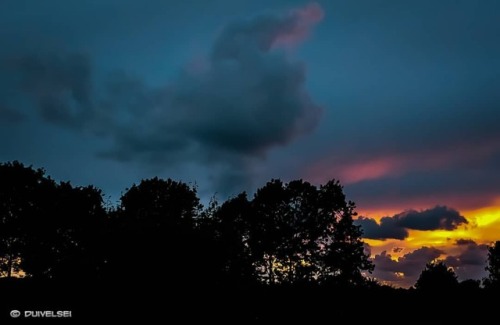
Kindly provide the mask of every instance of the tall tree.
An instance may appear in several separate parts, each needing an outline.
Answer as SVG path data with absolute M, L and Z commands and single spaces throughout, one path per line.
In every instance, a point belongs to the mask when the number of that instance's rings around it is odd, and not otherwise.
M 0 269 L 4 276 L 10 277 L 17 272 L 19 272 L 28 239 L 30 241 L 29 232 L 27 228 L 31 226 L 31 222 L 37 218 L 43 218 L 44 211 L 43 206 L 45 196 L 49 195 L 55 187 L 55 183 L 51 179 L 46 177 L 44 170 L 25 166 L 21 163 L 16 161 L 0 164 Z
M 102 194 L 100 190 L 92 186 L 82 187 L 74 187 L 68 182 L 59 183 L 50 198 L 45 203 L 44 215 L 30 222 L 29 233 L 29 239 L 22 266 L 25 271 L 33 276 L 55 278 L 61 279 L 66 278 L 95 279 L 98 275 L 104 261 L 102 244 L 104 224 L 106 220 L 106 213 L 103 206 Z
M 170 280 L 186 279 L 195 271 L 192 267 L 193 257 L 191 248 L 194 231 L 195 219 L 199 213 L 200 205 L 195 188 L 181 182 L 154 178 L 141 181 L 140 185 L 133 185 L 121 198 L 121 204 L 114 222 L 116 229 L 113 236 L 109 258 L 113 268 L 114 276 L 133 274 L 139 276 L 146 274 L 169 275 Z
M 486 269 L 489 273 L 488 277 L 485 279 L 484 283 L 485 287 L 492 288 L 500 288 L 500 241 L 496 241 L 493 245 L 488 248 L 488 264 Z
M 347 201 L 341 185 L 338 181 L 332 180 L 320 187 L 319 192 L 318 220 L 323 226 L 323 232 L 318 239 L 318 253 L 321 263 L 320 271 L 321 279 L 338 284 L 347 285 L 355 285 L 364 284 L 365 279 L 362 275 L 363 271 L 371 272 L 374 267 L 368 256 L 364 251 L 364 244 L 361 238 L 362 232 L 359 226 L 353 225 L 353 218 L 356 214 L 355 209 L 355 204 L 351 201 Z
M 5 276 L 9 277 L 16 272 L 21 272 L 28 276 L 36 278 L 48 278 L 89 277 L 96 276 L 99 266 L 103 261 L 100 253 L 102 248 L 99 242 L 102 225 L 105 219 L 105 212 L 102 206 L 102 196 L 100 190 L 93 187 L 73 187 L 68 183 L 57 184 L 45 174 L 44 170 L 25 166 L 18 162 L 0 164 L 0 268 Z
M 288 283 L 333 280 L 350 284 L 356 284 L 363 281 L 362 272 L 373 268 L 365 253 L 359 227 L 353 225 L 354 206 L 353 202 L 346 202 L 341 185 L 334 180 L 318 188 L 307 182 L 298 180 L 285 184 L 279 180 L 272 180 L 256 192 L 255 196 L 251 203 L 252 219 L 248 222 L 250 229 L 248 243 L 254 257 L 259 256 L 256 265 L 262 281 L 269 283 Z
M 212 276 L 213 280 L 229 285 L 233 285 L 248 284 L 253 282 L 255 275 L 254 258 L 249 246 L 250 227 L 249 222 L 252 218 L 252 211 L 246 193 L 242 193 L 235 197 L 229 199 L 220 206 L 214 204 L 211 208 L 212 211 L 207 213 L 200 224 L 200 230 L 204 235 L 204 243 L 199 247 L 206 252 L 200 255 L 205 256 L 205 272 L 212 272 Z

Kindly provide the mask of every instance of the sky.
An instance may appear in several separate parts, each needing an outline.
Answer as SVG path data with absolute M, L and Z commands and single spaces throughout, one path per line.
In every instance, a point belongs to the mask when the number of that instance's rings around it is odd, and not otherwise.
M 53 178 L 81 185 L 94 184 L 103 190 L 111 204 L 117 201 L 126 188 L 146 177 L 161 176 L 196 184 L 201 197 L 225 199 L 244 190 L 251 192 L 273 177 L 287 181 L 301 178 L 318 185 L 333 178 L 341 180 L 348 198 L 357 203 L 360 225 L 376 267 L 373 277 L 396 286 L 411 286 L 427 262 L 440 258 L 453 268 L 460 279 L 483 277 L 487 245 L 500 238 L 500 47 L 500 22 L 497 15 L 500 5 L 496 0 L 399 1 L 395 0 L 333 0 L 312 2 L 289 0 L 194 0 L 176 1 L 100 0 L 78 1 L 56 0 L 2 0 L 0 8 L 0 162 L 16 160 L 45 169 Z

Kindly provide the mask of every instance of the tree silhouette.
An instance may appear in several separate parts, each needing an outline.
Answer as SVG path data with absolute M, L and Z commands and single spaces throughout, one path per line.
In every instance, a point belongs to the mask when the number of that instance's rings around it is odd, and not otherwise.
M 353 284 L 362 281 L 361 270 L 372 270 L 372 264 L 364 253 L 359 227 L 353 226 L 352 219 L 354 204 L 346 201 L 339 182 L 332 181 L 319 188 L 301 180 L 293 181 L 286 184 L 279 180 L 272 180 L 257 191 L 252 201 L 247 203 L 246 196 L 241 196 L 223 205 L 217 216 L 221 225 L 231 224 L 232 241 L 238 243 L 234 247 L 240 247 L 240 254 L 248 256 L 245 263 L 247 270 L 251 260 L 260 281 L 268 284 L 285 283 L 289 284 L 316 281 L 334 280 Z
M 331 180 L 320 187 L 319 194 L 318 219 L 323 221 L 323 225 L 326 233 L 322 235 L 319 250 L 322 261 L 322 264 L 320 269 L 322 278 L 331 282 L 344 285 L 353 285 L 364 284 L 365 279 L 362 275 L 362 271 L 366 271 L 370 272 L 375 268 L 364 251 L 364 244 L 361 239 L 362 232 L 359 226 L 353 225 L 353 218 L 356 214 L 354 210 L 356 205 L 352 202 L 346 200 L 342 187 L 338 181 Z
M 110 239 L 112 240 L 108 254 L 112 276 L 139 276 L 146 274 L 164 275 L 171 280 L 189 279 L 192 273 L 196 271 L 193 267 L 193 239 L 195 220 L 199 213 L 200 205 L 195 189 L 182 182 L 176 182 L 170 179 L 166 180 L 155 178 L 141 181 L 139 185 L 132 186 L 121 198 L 121 204 L 112 221 L 114 229 Z
M 57 187 L 48 215 L 41 220 L 46 226 L 39 225 L 43 232 L 38 230 L 31 237 L 32 246 L 48 241 L 53 246 L 47 245 L 51 250 L 39 255 L 39 259 L 50 256 L 53 251 L 57 252 L 55 260 L 44 273 L 50 277 L 61 278 L 81 278 L 94 279 L 98 277 L 103 263 L 103 249 L 102 245 L 104 224 L 106 220 L 106 213 L 103 207 L 102 192 L 93 186 L 81 187 L 74 187 L 69 183 L 61 183 Z M 23 269 L 29 271 L 28 264 Z M 33 246 L 32 251 L 37 250 Z
M 313 220 L 317 196 L 316 188 L 308 183 L 300 181 L 295 181 L 285 184 L 278 180 L 272 180 L 262 188 L 258 189 L 252 202 L 253 217 L 249 239 L 250 246 L 255 256 L 260 256 L 257 263 L 261 279 L 268 283 L 292 283 L 312 278 L 312 272 L 305 272 L 306 268 L 312 270 L 314 266 L 311 257 L 316 245 L 314 241 L 320 232 L 318 231 L 314 235 L 315 227 L 321 227 L 320 223 L 314 224 Z
M 27 167 L 17 162 L 0 165 L 0 211 L 0 251 L 2 255 L 2 269 L 6 276 L 10 277 L 12 273 L 21 270 L 28 276 L 36 278 L 52 278 L 75 277 L 90 277 L 97 274 L 98 263 L 102 262 L 102 248 L 98 242 L 105 218 L 105 212 L 102 206 L 101 192 L 93 187 L 73 187 L 68 183 L 57 184 L 45 175 L 44 170 Z
M 415 285 L 415 288 L 422 291 L 451 290 L 455 289 L 458 285 L 457 277 L 455 273 L 452 269 L 448 267 L 442 262 L 432 262 L 427 264 L 425 268 L 420 275 Z
M 481 282 L 480 280 L 468 279 L 467 280 L 461 281 L 459 284 L 461 290 L 469 291 L 476 291 L 481 289 Z
M 247 198 L 246 193 L 242 193 L 235 197 L 230 199 L 219 206 L 216 201 L 212 201 L 208 209 L 204 212 L 199 224 L 198 230 L 201 234 L 201 240 L 200 247 L 203 253 L 199 254 L 201 259 L 204 259 L 204 273 L 210 273 L 213 281 L 232 286 L 252 283 L 255 278 L 255 271 L 253 255 L 250 249 L 248 240 L 250 235 L 250 231 L 249 220 L 252 219 L 250 203 Z
M 485 287 L 492 288 L 500 288 L 500 241 L 496 241 L 493 245 L 488 248 L 488 264 L 486 269 L 489 273 L 488 278 L 485 279 L 484 282 Z
M 478 307 L 489 301 L 478 280 L 468 280 L 458 283 L 455 273 L 442 262 L 428 263 L 413 288 L 409 290 L 382 285 L 364 276 L 374 268 L 364 251 L 360 228 L 354 225 L 355 204 L 347 200 L 338 181 L 331 181 L 318 187 L 301 180 L 286 182 L 276 179 L 259 188 L 251 199 L 244 192 L 219 204 L 214 200 L 203 210 L 194 187 L 184 183 L 156 178 L 144 180 L 125 191 L 117 208 L 105 210 L 101 191 L 93 186 L 79 187 L 66 182 L 55 183 L 44 171 L 13 162 L 0 165 L 0 277 L 13 277 L 24 273 L 29 280 L 0 280 L 1 295 L 14 302 L 28 296 L 29 291 L 46 293 L 46 288 L 54 289 L 54 296 L 79 295 L 82 289 L 93 294 L 103 289 L 103 295 L 94 295 L 102 306 L 112 299 L 123 309 L 151 310 L 164 307 L 151 291 L 166 292 L 179 307 L 189 303 L 199 317 L 229 315 L 223 311 L 229 309 L 252 320 L 263 319 L 285 321 L 296 321 L 297 309 L 309 321 L 313 321 L 319 310 L 328 310 L 333 305 L 337 314 L 349 314 L 359 308 L 344 298 L 343 292 L 365 293 L 385 305 L 389 304 L 407 314 L 426 292 L 450 294 L 459 301 L 464 297 L 472 297 Z M 488 288 L 500 288 L 500 241 L 488 248 L 488 276 L 483 285 Z M 313 299 L 333 287 L 339 293 L 327 299 Z M 363 316 L 367 321 L 382 307 L 375 304 Z M 221 293 L 221 300 L 212 299 L 215 292 Z M 283 302 L 283 307 L 277 305 L 275 301 Z M 441 300 L 443 295 L 434 295 Z
M 30 230 L 35 228 L 34 222 L 38 218 L 42 218 L 44 211 L 45 198 L 55 187 L 55 183 L 45 176 L 45 171 L 41 169 L 34 169 L 30 167 L 26 167 L 20 163 L 16 161 L 10 163 L 0 164 L 0 265 L 0 269 L 6 277 L 10 277 L 15 273 L 19 271 L 26 252 L 27 241 L 31 240 L 30 234 Z

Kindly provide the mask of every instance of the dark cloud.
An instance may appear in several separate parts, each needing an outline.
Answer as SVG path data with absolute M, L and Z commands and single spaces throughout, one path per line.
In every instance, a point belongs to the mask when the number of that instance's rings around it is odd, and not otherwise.
M 285 144 L 297 136 L 309 132 L 318 122 L 320 109 L 311 99 L 304 87 L 305 71 L 303 63 L 290 61 L 283 52 L 276 48 L 282 39 L 294 39 L 301 36 L 304 28 L 316 22 L 321 17 L 304 15 L 309 12 L 320 15 L 319 8 L 309 7 L 284 15 L 269 15 L 231 24 L 224 28 L 215 42 L 210 59 L 205 62 L 196 71 L 183 73 L 169 89 L 170 108 L 176 123 L 183 128 L 177 131 L 210 149 L 252 156 L 264 154 L 270 147 Z
M 373 276 L 382 281 L 386 281 L 400 286 L 407 287 L 414 284 L 427 263 L 432 261 L 441 256 L 444 252 L 438 249 L 431 247 L 422 247 L 395 260 L 385 251 L 373 258 L 375 269 L 373 273 Z
M 497 185 L 500 181 L 500 151 L 496 156 L 492 156 L 485 160 L 464 166 L 451 166 L 444 169 L 422 171 L 410 171 L 396 177 L 391 176 L 357 183 L 346 186 L 346 193 L 357 201 L 360 208 L 383 209 L 388 207 L 395 208 L 403 208 L 407 206 L 423 206 L 431 204 L 444 204 L 466 209 L 475 209 L 493 204 L 499 194 Z
M 396 219 L 389 217 L 383 217 L 378 224 L 375 219 L 361 217 L 354 221 L 355 224 L 361 226 L 363 233 L 364 238 L 384 240 L 387 239 L 397 239 L 401 240 L 405 239 L 409 235 L 407 230 L 403 228 L 398 224 Z
M 430 2 L 398 3 L 393 1 L 386 10 L 367 16 L 355 30 L 352 37 L 333 43 L 341 50 L 332 54 L 318 54 L 314 61 L 320 71 L 330 60 L 337 62 L 330 70 L 343 76 L 342 81 L 332 73 L 323 87 L 319 81 L 316 86 L 332 92 L 330 98 L 335 101 L 335 114 L 331 114 L 331 120 L 320 130 L 326 139 L 321 151 L 316 151 L 316 159 L 309 164 L 304 175 L 321 182 L 330 177 L 339 178 L 346 186 L 346 192 L 364 209 L 387 209 L 444 204 L 470 210 L 492 204 L 500 194 L 498 186 L 500 179 L 500 128 L 496 127 L 500 118 L 500 94 L 498 90 L 500 59 L 500 45 L 495 41 L 500 22 L 492 13 L 500 10 L 500 3 L 495 1 L 475 2 L 445 0 L 434 6 Z M 366 166 L 365 162 L 375 162 L 366 169 L 354 169 L 353 178 L 339 172 L 356 165 Z M 369 41 L 374 30 L 381 36 L 376 43 Z M 374 164 L 386 160 L 395 159 L 385 166 Z M 351 120 L 355 125 L 356 132 L 352 132 Z M 360 44 L 352 45 L 355 38 Z M 329 139 L 335 139 L 334 145 Z
M 270 14 L 235 22 L 224 27 L 216 39 L 207 58 L 186 66 L 167 86 L 154 88 L 124 72 L 112 73 L 101 88 L 92 79 L 92 68 L 88 57 L 81 55 L 28 55 L 9 61 L 8 70 L 19 83 L 19 91 L 28 96 L 44 120 L 55 124 L 86 131 L 110 139 L 112 147 L 99 153 L 100 157 L 122 161 L 136 161 L 165 166 L 174 164 L 192 162 L 217 166 L 213 170 L 225 169 L 215 182 L 221 186 L 240 187 L 248 182 L 252 163 L 266 156 L 271 148 L 287 144 L 297 137 L 310 132 L 317 124 L 322 110 L 312 99 L 305 87 L 306 73 L 304 63 L 292 59 L 287 48 L 303 40 L 315 24 L 322 19 L 322 9 L 316 4 L 282 14 Z
M 473 245 L 477 243 L 473 240 L 469 239 L 457 239 L 455 243 L 455 244 L 460 246 L 465 245 Z
M 314 6 L 282 14 L 268 14 L 226 25 L 210 45 L 215 30 L 229 17 L 248 17 L 249 13 L 286 7 L 292 2 L 280 0 L 231 1 L 226 0 L 178 2 L 173 9 L 168 2 L 156 0 L 144 6 L 135 1 L 106 0 L 74 4 L 56 0 L 26 4 L 22 1 L 0 1 L 1 41 L 0 56 L 11 54 L 28 62 L 8 65 L 17 69 L 16 76 L 8 76 L 6 83 L 17 83 L 21 77 L 30 81 L 20 97 L 34 101 L 46 119 L 58 124 L 87 130 L 108 137 L 85 145 L 110 160 L 143 162 L 127 165 L 140 171 L 155 164 L 176 175 L 182 175 L 173 166 L 196 164 L 204 166 L 191 173 L 196 178 L 203 178 L 205 165 L 229 175 L 217 182 L 229 187 L 241 181 L 249 189 L 269 178 L 278 177 L 291 179 L 301 177 L 320 183 L 336 177 L 345 185 L 346 193 L 363 211 L 428 207 L 438 204 L 470 210 L 494 203 L 499 196 L 500 168 L 500 95 L 498 91 L 500 59 L 498 1 L 387 1 L 382 5 L 366 0 L 352 2 L 320 1 L 327 15 L 308 47 L 294 53 L 307 60 L 308 81 L 304 81 L 305 67 L 284 54 L 286 48 L 304 37 L 321 15 L 321 10 Z M 99 79 L 109 70 L 122 67 L 142 78 L 116 77 L 111 87 L 102 87 L 100 79 L 89 87 L 88 78 Z M 270 151 L 308 132 L 317 121 L 316 102 L 325 103 L 321 125 L 312 137 L 304 137 L 293 146 Z M 57 166 L 64 144 L 51 140 L 52 158 L 43 150 L 33 160 Z M 0 80 L 0 107 L 8 107 L 32 119 L 26 108 L 7 100 L 12 94 Z M 62 54 L 61 48 L 78 52 L 84 48 L 96 62 L 95 68 L 89 70 L 89 62 Z M 53 67 L 54 73 L 30 73 L 31 66 Z M 41 94 L 37 91 L 44 82 L 51 88 Z M 32 137 L 39 133 L 18 131 L 22 137 Z M 190 62 L 181 73 L 174 75 L 184 61 Z M 40 134 L 53 126 L 37 125 Z M 16 148 L 20 140 L 9 140 L 9 147 Z M 5 159 L 15 156 L 2 147 Z M 168 86 L 162 86 L 161 77 L 170 78 Z M 31 151 L 15 158 L 29 159 Z M 106 170 L 94 172 L 98 180 Z M 314 167 L 314 175 L 303 170 Z M 57 55 L 42 55 L 50 50 Z M 7 75 L 0 71 L 0 79 Z
M 44 119 L 55 124 L 73 127 L 80 127 L 88 120 L 92 118 L 91 87 L 91 69 L 88 57 L 76 54 L 74 55 L 38 55 L 26 56 L 16 59 L 6 60 L 7 70 L 12 73 L 19 82 L 20 89 L 32 99 Z
M 408 237 L 409 234 L 407 229 L 420 230 L 426 231 L 429 230 L 455 230 L 458 226 L 469 223 L 457 210 L 444 206 L 438 206 L 423 211 L 410 210 L 397 214 L 392 217 L 383 217 L 378 224 L 376 220 L 370 218 L 362 217 L 355 220 L 355 224 L 361 226 L 365 238 L 382 240 L 389 239 L 397 239 L 402 240 Z
M 5 123 L 17 123 L 23 121 L 26 117 L 20 112 L 5 106 L 0 106 L 0 123 L 4 122 Z
M 373 258 L 373 262 L 375 266 L 375 268 L 372 274 L 376 278 L 381 281 L 397 282 L 402 280 L 402 274 L 398 274 L 398 262 L 392 259 L 390 254 L 385 251 L 381 252 L 383 253 L 377 255 Z
M 393 253 L 399 253 L 403 251 L 405 249 L 402 247 L 394 247 L 392 250 Z
M 455 243 L 461 247 L 461 251 L 458 255 L 448 256 L 444 260 L 447 265 L 453 267 L 453 268 L 460 280 L 473 279 L 481 279 L 487 275 L 485 268 L 488 254 L 488 245 L 479 245 L 471 240 L 459 240 Z
M 439 257 L 444 252 L 438 249 L 431 247 L 427 247 L 423 247 L 405 255 L 398 259 L 399 268 L 400 272 L 402 272 L 408 277 L 418 276 L 424 268 L 425 264 Z
M 439 229 L 446 230 L 453 230 L 462 224 L 467 224 L 468 222 L 458 211 L 444 206 L 437 206 L 433 208 L 421 211 L 409 210 L 394 216 L 393 218 L 396 219 L 399 226 L 409 229 L 420 230 L 435 230 Z
M 457 256 L 458 260 L 459 260 L 461 265 L 477 265 L 484 266 L 487 260 L 488 246 L 486 245 L 478 245 L 474 243 L 473 244 L 469 244 L 463 252 Z
M 427 263 L 439 258 L 444 252 L 438 249 L 431 247 L 423 247 L 394 260 L 392 256 L 385 251 L 377 255 L 373 259 L 375 266 L 373 276 L 380 280 L 399 286 L 407 287 L 414 284 Z M 486 276 L 485 266 L 487 257 L 488 245 L 479 245 L 472 241 L 465 242 L 458 245 L 462 250 L 456 255 L 449 255 L 444 258 L 445 265 L 452 267 L 460 280 L 473 279 L 481 279 Z

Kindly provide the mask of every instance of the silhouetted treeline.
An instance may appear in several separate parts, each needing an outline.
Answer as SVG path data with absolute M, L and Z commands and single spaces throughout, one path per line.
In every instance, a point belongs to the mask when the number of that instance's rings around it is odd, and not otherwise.
M 353 225 L 354 203 L 346 201 L 341 185 L 334 180 L 318 188 L 302 180 L 285 183 L 274 179 L 258 190 L 251 200 L 243 193 L 219 205 L 213 201 L 206 210 L 201 206 L 195 188 L 184 183 L 156 178 L 144 180 L 128 189 L 122 196 L 118 207 L 108 210 L 104 209 L 101 191 L 94 187 L 74 187 L 68 183 L 58 183 L 46 176 L 44 171 L 13 162 L 0 165 L 0 200 L 1 204 L 0 237 L 1 270 L 4 276 L 10 277 L 14 274 L 23 274 L 31 278 L 66 279 L 114 279 L 151 278 L 174 282 L 225 285 L 331 283 L 350 286 L 364 284 L 363 271 L 371 271 L 373 267 L 363 249 L 359 227 Z
M 55 308 L 42 292 L 53 292 L 57 304 L 71 307 L 81 293 L 97 293 L 92 303 L 95 312 L 109 301 L 119 302 L 124 309 L 148 305 L 161 308 L 161 302 L 150 297 L 165 294 L 179 305 L 204 306 L 203 310 L 213 316 L 229 315 L 224 310 L 230 306 L 242 314 L 241 319 L 259 320 L 272 309 L 275 318 L 283 307 L 272 306 L 278 302 L 288 303 L 288 308 L 304 308 L 302 312 L 309 313 L 326 304 L 319 296 L 327 295 L 340 314 L 351 308 L 345 297 L 353 292 L 370 296 L 387 295 L 397 304 L 400 297 L 412 302 L 419 297 L 415 292 L 434 292 L 478 294 L 482 287 L 479 281 L 468 280 L 459 284 L 453 270 L 440 263 L 430 263 L 423 271 L 415 286 L 418 290 L 402 290 L 383 286 L 367 277 L 374 267 L 365 252 L 360 228 L 354 225 L 355 205 L 346 199 L 340 182 L 332 180 L 318 187 L 301 180 L 286 183 L 272 179 L 251 197 L 242 193 L 222 203 L 212 201 L 207 208 L 201 205 L 195 187 L 168 179 L 155 178 L 144 180 L 125 191 L 117 207 L 105 208 L 101 191 L 93 186 L 76 187 L 66 182 L 56 182 L 46 175 L 44 170 L 25 166 L 18 162 L 0 164 L 0 276 L 0 289 L 11 294 L 2 296 L 5 306 L 15 307 L 16 302 L 35 307 L 43 300 L 48 303 L 47 308 Z M 489 277 L 483 283 L 493 291 L 500 282 L 500 241 L 489 250 Z M 228 306 L 218 305 L 214 299 L 219 294 L 224 295 L 219 302 Z M 69 301 L 60 296 L 73 297 Z M 259 300 L 249 301 L 255 295 Z

